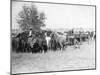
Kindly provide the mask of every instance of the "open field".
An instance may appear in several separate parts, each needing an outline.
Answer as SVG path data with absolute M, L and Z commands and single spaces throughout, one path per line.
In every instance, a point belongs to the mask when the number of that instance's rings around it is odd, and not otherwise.
M 65 49 L 67 50 L 59 51 L 49 51 L 46 53 L 35 53 L 37 54 L 33 53 L 34 54 L 30 53 L 12 53 L 12 73 L 22 73 L 37 72 L 52 71 L 67 70 L 71 70 L 86 69 L 91 69 L 95 68 L 95 45 L 94 41 L 91 41 L 89 44 L 85 42 L 79 47 L 81 48 L 74 48 L 73 46 L 69 46 Z

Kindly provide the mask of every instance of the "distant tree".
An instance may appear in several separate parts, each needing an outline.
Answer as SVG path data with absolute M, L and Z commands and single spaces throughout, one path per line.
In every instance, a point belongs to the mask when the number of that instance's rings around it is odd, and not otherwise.
M 24 5 L 22 8 L 22 12 L 21 10 L 18 14 L 17 22 L 19 25 L 22 31 L 26 31 L 30 29 L 30 28 L 34 30 L 40 30 L 41 27 L 45 26 L 44 22 L 46 18 L 44 13 L 42 12 L 38 12 L 38 11 L 35 5 L 31 5 L 30 7 Z

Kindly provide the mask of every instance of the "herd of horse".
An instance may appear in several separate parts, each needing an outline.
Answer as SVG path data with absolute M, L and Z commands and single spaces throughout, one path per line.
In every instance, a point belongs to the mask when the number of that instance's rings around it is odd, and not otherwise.
M 26 31 L 18 34 L 17 35 L 12 37 L 11 41 L 12 45 L 12 51 L 14 51 L 18 53 L 21 52 L 30 52 L 35 53 L 40 52 L 44 52 L 44 53 L 50 50 L 56 51 L 57 50 L 66 50 L 64 49 L 68 47 L 66 46 L 74 46 L 75 48 L 79 48 L 80 46 L 83 42 L 87 42 L 91 39 L 95 39 L 96 37 L 95 33 L 93 31 L 89 32 L 91 31 L 83 32 L 79 32 L 77 33 L 72 30 L 71 30 L 67 32 L 62 33 L 60 32 L 48 31 L 44 30 L 37 32 L 35 32 L 31 30 L 30 31 Z

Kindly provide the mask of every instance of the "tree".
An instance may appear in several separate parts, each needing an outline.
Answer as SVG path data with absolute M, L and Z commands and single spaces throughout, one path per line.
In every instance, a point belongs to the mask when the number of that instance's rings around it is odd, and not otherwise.
M 30 7 L 24 5 L 22 8 L 23 8 L 22 11 L 21 10 L 18 14 L 17 24 L 18 23 L 22 31 L 26 31 L 30 29 L 30 28 L 34 30 L 42 30 L 40 28 L 44 26 L 45 26 L 44 22 L 46 18 L 44 13 L 42 12 L 38 12 L 38 11 L 35 5 L 31 5 Z

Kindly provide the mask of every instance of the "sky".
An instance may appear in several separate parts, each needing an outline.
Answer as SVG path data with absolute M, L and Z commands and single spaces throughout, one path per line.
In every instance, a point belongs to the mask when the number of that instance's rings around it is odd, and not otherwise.
M 16 18 L 19 16 L 17 16 L 20 11 L 22 10 L 22 6 L 24 5 L 29 6 L 33 4 L 35 4 L 38 9 L 39 12 L 44 12 L 46 17 L 48 18 L 45 20 L 46 28 L 54 29 L 65 28 L 70 28 L 68 29 L 75 28 L 95 28 L 95 7 L 91 6 L 83 6 L 73 5 L 69 5 L 65 4 L 67 5 L 55 4 L 42 3 L 26 2 L 19 2 L 13 1 L 12 4 L 12 29 L 17 29 L 19 26 L 17 22 L 16 23 Z

